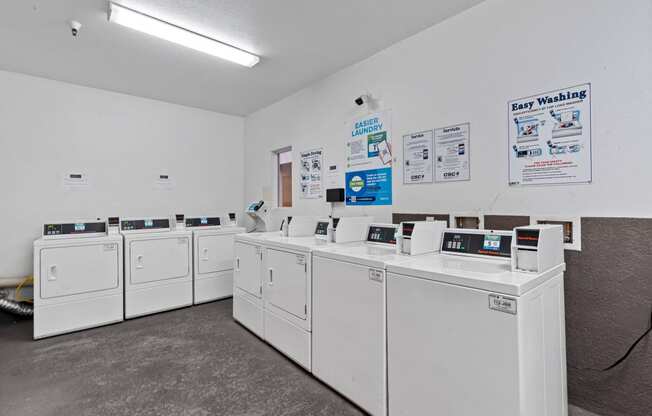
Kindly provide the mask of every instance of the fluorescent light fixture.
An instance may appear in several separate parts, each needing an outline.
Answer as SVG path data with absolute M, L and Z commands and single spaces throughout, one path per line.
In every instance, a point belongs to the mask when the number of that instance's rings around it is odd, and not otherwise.
M 261 58 L 243 50 L 210 38 L 175 25 L 145 14 L 122 6 L 113 2 L 109 2 L 108 20 L 110 21 L 177 44 L 217 57 L 228 60 L 247 67 L 252 67 L 258 63 Z

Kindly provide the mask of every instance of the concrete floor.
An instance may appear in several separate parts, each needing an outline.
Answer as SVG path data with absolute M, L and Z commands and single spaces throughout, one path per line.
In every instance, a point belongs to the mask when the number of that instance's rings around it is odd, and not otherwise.
M 231 319 L 232 301 L 226 300 L 128 321 L 114 325 L 37 341 L 31 341 L 32 322 L 7 320 L 6 314 L 0 322 L 0 413 L 15 416 L 46 415 L 193 415 L 261 416 L 266 415 L 300 416 L 318 415 L 329 416 L 363 415 L 363 412 L 314 378 L 236 323 Z M 596 416 L 578 409 L 571 409 L 571 416 Z

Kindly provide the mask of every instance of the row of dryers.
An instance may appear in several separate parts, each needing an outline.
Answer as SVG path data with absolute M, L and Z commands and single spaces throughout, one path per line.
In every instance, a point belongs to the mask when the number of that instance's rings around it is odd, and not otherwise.
M 520 227 L 509 231 L 447 229 L 444 222 L 373 224 L 369 218 L 341 218 L 339 222 L 294 216 L 284 230 L 286 235 L 276 232 L 236 236 L 233 311 L 235 319 L 372 415 L 408 416 L 433 413 L 454 416 L 476 416 L 480 414 L 498 414 L 510 416 L 567 416 L 563 282 L 564 265 L 562 228 L 555 226 Z
M 187 218 L 178 214 L 173 222 L 168 218 L 121 219 L 114 217 L 106 221 L 66 222 L 44 224 L 42 237 L 34 242 L 34 339 L 46 337 L 117 322 L 126 319 L 232 296 L 233 236 L 245 230 L 235 226 L 222 226 L 219 217 L 199 217 Z

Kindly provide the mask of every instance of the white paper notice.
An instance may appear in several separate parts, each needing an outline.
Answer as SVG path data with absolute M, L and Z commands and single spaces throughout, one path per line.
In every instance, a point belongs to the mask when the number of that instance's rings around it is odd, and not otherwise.
M 509 139 L 509 185 L 519 185 L 589 183 L 592 179 L 591 112 L 591 84 L 585 84 L 510 101 L 508 105 Z
M 322 188 L 322 173 L 323 153 L 322 149 L 314 149 L 316 150 L 305 151 L 300 153 L 300 176 L 299 180 L 300 192 L 301 199 L 312 199 L 321 198 L 323 194 Z
M 404 184 L 433 183 L 433 130 L 428 130 L 403 136 L 403 180 Z
M 436 169 L 435 182 L 465 181 L 470 179 L 470 160 L 469 156 L 470 146 L 470 122 L 442 128 L 435 130 L 435 155 L 436 159 L 435 163 Z

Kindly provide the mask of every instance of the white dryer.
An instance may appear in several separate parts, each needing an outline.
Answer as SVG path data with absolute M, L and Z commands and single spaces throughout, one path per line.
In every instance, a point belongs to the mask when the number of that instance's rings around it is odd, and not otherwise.
M 397 254 L 396 243 L 397 226 L 390 224 L 370 224 L 365 242 L 330 245 L 313 249 L 312 274 L 313 279 L 312 320 L 312 371 L 314 375 L 374 416 L 386 415 L 386 385 L 385 282 L 385 261 L 406 259 L 407 255 Z
M 233 300 L 233 315 L 234 319 L 263 339 L 263 320 L 262 279 L 264 263 L 264 243 L 266 239 L 281 235 L 279 231 L 237 234 L 234 238 L 234 247 Z
M 567 416 L 563 271 L 563 240 L 561 226 L 518 227 L 514 232 L 477 230 L 446 230 L 442 239 L 441 254 L 420 256 L 401 262 L 387 261 L 388 399 L 390 416 L 434 414 L 453 416 L 501 415 L 508 416 Z
M 124 238 L 125 290 L 125 319 L 192 305 L 193 297 L 192 266 L 192 232 L 184 229 L 171 230 L 169 218 L 149 218 L 147 219 L 126 219 L 120 221 L 120 228 Z
M 191 217 L 185 219 L 185 225 L 187 229 L 192 231 L 193 237 L 193 304 L 199 304 L 233 296 L 233 273 L 234 235 L 246 232 L 245 228 L 232 226 L 221 226 L 219 217 Z
M 34 242 L 34 322 L 33 337 L 36 339 L 117 322 L 123 321 L 123 246 L 122 238 L 117 232 L 117 219 L 111 219 L 111 229 L 115 229 L 115 233 L 109 235 L 107 231 L 107 223 L 102 221 L 45 224 L 42 237 Z

